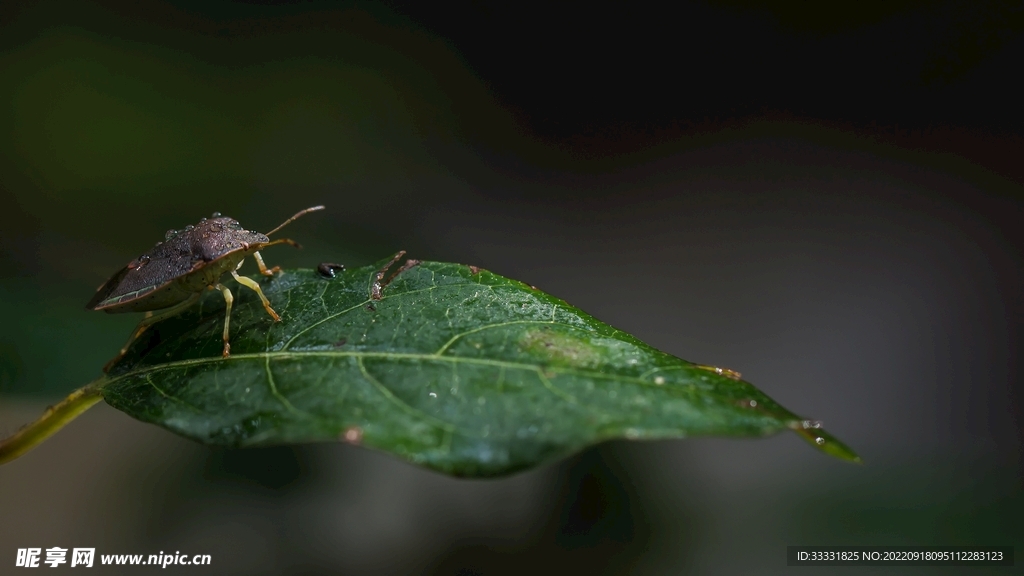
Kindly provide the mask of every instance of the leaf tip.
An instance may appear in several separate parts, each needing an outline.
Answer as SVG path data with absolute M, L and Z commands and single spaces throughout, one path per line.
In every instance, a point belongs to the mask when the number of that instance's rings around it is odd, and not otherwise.
M 853 450 L 831 434 L 822 429 L 819 421 L 804 420 L 791 422 L 789 426 L 802 438 L 816 448 L 829 455 L 858 464 L 863 464 L 861 457 Z

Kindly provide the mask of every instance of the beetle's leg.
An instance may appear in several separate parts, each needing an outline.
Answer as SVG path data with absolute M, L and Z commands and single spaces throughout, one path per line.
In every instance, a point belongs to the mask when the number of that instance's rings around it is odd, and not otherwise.
M 120 351 L 118 355 L 107 363 L 104 367 L 104 372 L 106 372 L 125 355 L 130 347 L 146 330 L 150 326 L 164 319 L 177 315 L 195 303 L 202 294 L 198 292 L 193 294 L 187 299 L 180 303 L 155 314 L 151 311 L 146 313 L 145 317 L 140 321 L 129 340 Z
M 257 250 L 253 255 L 256 261 L 260 271 L 264 276 L 273 276 L 276 272 L 280 271 L 280 267 L 276 265 L 273 269 L 268 269 L 262 257 Z M 261 295 L 262 298 L 262 292 Z
M 146 313 L 145 317 L 139 323 L 129 341 L 122 349 L 120 354 L 124 355 L 132 343 L 145 332 L 148 327 L 163 320 L 174 316 L 180 313 L 195 303 L 199 298 L 201 294 L 197 292 L 193 294 L 186 300 L 176 305 L 159 312 L 155 314 L 151 311 Z
M 226 358 L 230 355 L 229 326 L 231 312 L 233 301 L 233 297 L 229 289 L 218 282 L 214 287 L 222 292 L 226 303 L 225 312 L 225 318 L 223 332 L 223 347 L 222 356 Z
M 280 271 L 280 267 L 275 266 L 274 268 L 268 270 L 260 254 L 257 250 L 254 254 L 254 257 L 259 267 L 261 273 L 266 276 L 271 276 L 276 272 Z M 295 241 L 290 239 L 285 238 L 275 240 L 262 245 L 263 248 L 282 243 L 290 245 L 297 248 L 301 248 L 301 245 Z
M 280 316 L 271 308 L 269 301 L 263 293 L 259 284 L 253 280 L 247 277 L 240 276 L 236 271 L 232 271 L 231 273 L 238 283 L 249 288 L 257 293 L 267 313 L 277 322 L 281 321 Z
M 299 243 L 291 239 L 284 238 L 278 239 L 262 245 L 263 248 L 274 245 L 283 243 L 298 248 L 302 247 Z

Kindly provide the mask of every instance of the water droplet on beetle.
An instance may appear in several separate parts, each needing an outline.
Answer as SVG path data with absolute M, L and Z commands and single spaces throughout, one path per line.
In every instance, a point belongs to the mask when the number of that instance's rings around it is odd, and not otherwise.
M 165 234 L 165 241 L 168 241 L 173 238 L 178 234 L 178 231 L 173 229 L 169 229 Z
M 196 227 L 193 225 L 187 225 L 184 229 L 185 232 L 190 231 L 194 229 Z
M 219 212 L 213 212 L 211 216 L 213 218 L 218 218 L 222 216 L 223 215 Z
M 200 220 L 200 222 L 204 222 L 208 220 L 207 219 L 206 217 L 202 217 Z

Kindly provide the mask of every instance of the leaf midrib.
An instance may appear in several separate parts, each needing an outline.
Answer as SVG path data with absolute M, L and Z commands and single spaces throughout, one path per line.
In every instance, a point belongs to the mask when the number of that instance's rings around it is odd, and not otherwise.
M 553 393 L 560 396 L 568 394 L 554 386 L 548 379 L 544 372 L 552 372 L 630 382 L 659 389 L 672 395 L 688 396 L 693 392 L 628 376 L 619 376 L 602 372 L 497 360 L 439 355 L 435 353 L 407 353 L 372 351 L 317 351 L 283 351 L 237 354 L 224 358 L 200 358 L 167 363 L 122 374 L 110 379 L 105 385 L 110 385 L 124 379 L 144 375 L 146 382 L 167 398 L 179 402 L 200 413 L 204 411 L 157 388 L 150 378 L 150 374 L 164 370 L 235 361 L 255 361 L 262 360 L 267 368 L 271 359 L 300 359 L 304 357 L 356 358 L 361 372 L 389 401 L 396 404 L 399 408 L 444 431 L 445 437 L 443 449 L 450 450 L 452 433 L 475 438 L 481 437 L 455 424 L 433 416 L 398 399 L 389 388 L 367 372 L 362 360 L 366 358 L 398 359 L 428 361 L 439 361 L 494 366 L 532 371 L 537 374 L 543 386 Z M 322 417 L 299 410 L 303 415 L 317 419 Z M 283 401 L 285 407 L 295 410 L 288 401 Z M 284 400 L 279 394 L 275 393 L 279 400 Z M 573 397 L 570 402 L 579 403 Z
M 676 391 L 673 387 L 630 376 L 610 374 L 604 372 L 549 365 L 542 365 L 492 359 L 439 355 L 432 353 L 410 353 L 375 351 L 354 351 L 309 350 L 305 351 L 281 351 L 233 354 L 226 358 L 210 357 L 169 362 L 120 374 L 108 380 L 107 386 L 124 379 L 173 369 L 236 361 L 259 360 L 266 362 L 277 359 L 298 359 L 306 357 L 345 358 L 372 358 L 402 360 L 436 361 L 484 365 L 532 371 L 541 373 L 545 371 L 588 377 L 629 382 L 666 391 Z

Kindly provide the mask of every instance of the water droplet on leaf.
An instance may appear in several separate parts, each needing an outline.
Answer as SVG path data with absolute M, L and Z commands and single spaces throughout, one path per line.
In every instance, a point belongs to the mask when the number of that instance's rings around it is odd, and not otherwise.
M 343 436 L 343 440 L 348 443 L 356 445 L 360 444 L 363 436 L 362 430 L 358 427 L 353 426 L 345 430 Z

